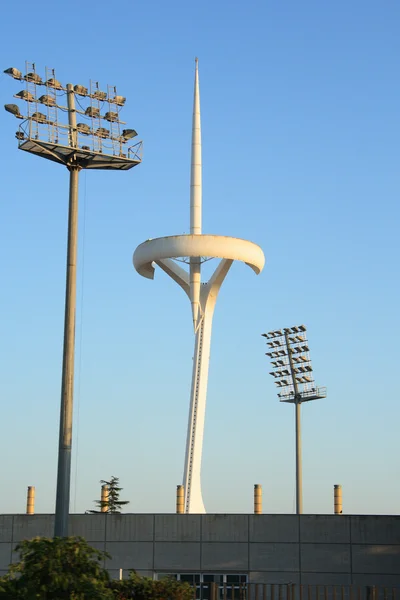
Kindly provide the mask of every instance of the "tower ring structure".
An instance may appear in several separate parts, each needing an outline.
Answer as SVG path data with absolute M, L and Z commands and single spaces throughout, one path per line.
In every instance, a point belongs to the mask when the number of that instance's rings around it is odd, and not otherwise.
M 156 265 L 178 283 L 190 299 L 195 337 L 190 405 L 183 481 L 185 500 L 185 513 L 205 513 L 201 487 L 201 464 L 210 350 L 213 313 L 219 290 L 234 260 L 245 262 L 257 275 L 262 271 L 265 261 L 262 249 L 256 244 L 242 239 L 218 235 L 202 234 L 202 199 L 200 110 L 198 67 L 196 58 L 192 140 L 190 215 L 190 234 L 149 239 L 137 247 L 133 256 L 133 264 L 138 273 L 146 278 L 153 279 Z M 207 283 L 201 283 L 201 263 L 212 258 L 220 259 L 215 271 Z M 185 262 L 190 266 L 187 271 L 175 261 Z
M 222 258 L 228 260 L 239 260 L 251 267 L 256 274 L 260 273 L 264 265 L 265 260 L 263 252 L 257 244 L 243 239 L 209 234 L 200 235 L 186 235 L 170 236 L 152 239 L 140 244 L 135 251 L 133 259 L 134 266 L 138 273 L 146 278 L 153 279 L 155 271 L 153 263 L 157 264 L 164 259 L 194 258 L 199 257 L 206 259 L 211 258 Z

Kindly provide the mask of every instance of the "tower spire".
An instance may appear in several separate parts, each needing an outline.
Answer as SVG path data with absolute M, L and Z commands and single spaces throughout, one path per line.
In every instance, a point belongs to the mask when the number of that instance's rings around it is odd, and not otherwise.
M 191 166 L 190 197 L 190 234 L 202 234 L 202 170 L 201 135 L 200 104 L 198 65 L 198 58 L 195 58 L 195 65 L 194 97 L 193 106 L 192 137 Z
M 190 233 L 193 235 L 202 235 L 202 171 L 201 138 L 200 103 L 198 61 L 196 56 L 195 63 L 195 72 L 194 91 L 193 108 L 192 131 L 191 168 L 190 195 Z M 192 309 L 193 326 L 196 333 L 199 324 L 200 308 L 201 265 L 201 257 L 190 257 L 190 297 Z
M 192 370 L 192 379 L 183 481 L 185 498 L 185 513 L 193 513 L 200 514 L 205 512 L 201 486 L 201 468 L 204 426 L 213 314 L 219 290 L 233 262 L 239 259 L 259 274 L 264 265 L 264 256 L 260 247 L 246 240 L 224 236 L 202 234 L 202 194 L 200 104 L 198 62 L 196 58 L 195 71 L 192 135 L 190 196 L 190 234 L 159 238 L 148 240 L 136 248 L 133 258 L 135 269 L 144 277 L 153 278 L 156 265 L 175 281 L 189 297 L 191 304 L 194 329 L 194 346 Z M 201 283 L 201 261 L 212 258 L 220 259 L 216 268 L 208 282 Z M 189 260 L 189 273 L 173 260 Z

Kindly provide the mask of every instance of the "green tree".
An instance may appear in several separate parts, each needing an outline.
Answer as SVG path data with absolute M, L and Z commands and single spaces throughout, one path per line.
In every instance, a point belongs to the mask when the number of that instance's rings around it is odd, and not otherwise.
M 112 476 L 110 481 L 101 480 L 100 483 L 107 486 L 108 490 L 108 501 L 96 500 L 94 501 L 99 509 L 97 510 L 93 510 L 87 511 L 92 514 L 96 514 L 101 512 L 105 512 L 113 514 L 121 514 L 121 508 L 129 503 L 129 501 L 123 501 L 119 500 L 120 493 L 123 488 L 119 487 L 119 478 Z M 101 510 L 105 508 L 107 510 Z
M 38 538 L 26 540 L 17 545 L 15 549 L 20 555 L 20 561 L 10 567 L 8 574 L 0 579 L 0 599 L 5 600 L 87 600 L 112 600 L 114 595 L 110 585 L 110 579 L 107 571 L 103 566 L 103 562 L 110 555 L 91 548 L 83 538 L 76 537 L 62 538 Z
M 167 600 L 193 600 L 194 590 L 189 584 L 179 582 L 171 578 L 154 581 L 150 578 L 142 577 L 131 571 L 129 578 L 121 581 L 111 580 L 103 564 L 105 559 L 111 557 L 106 553 L 91 548 L 84 539 L 77 537 L 67 538 L 36 538 L 21 542 L 15 549 L 20 555 L 19 562 L 11 566 L 8 574 L 0 578 L 0 600 Z

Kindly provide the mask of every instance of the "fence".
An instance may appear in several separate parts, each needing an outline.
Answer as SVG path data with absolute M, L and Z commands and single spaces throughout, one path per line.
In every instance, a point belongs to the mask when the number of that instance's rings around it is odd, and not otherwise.
M 306 585 L 249 583 L 228 585 L 230 584 L 207 583 L 194 586 L 194 600 L 400 600 L 400 588 L 391 587 L 345 585 Z

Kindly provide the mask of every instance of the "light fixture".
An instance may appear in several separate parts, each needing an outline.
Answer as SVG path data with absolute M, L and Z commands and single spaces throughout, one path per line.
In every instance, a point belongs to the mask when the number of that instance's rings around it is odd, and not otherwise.
M 94 135 L 104 139 L 109 137 L 110 135 L 110 133 L 108 129 L 101 127 L 94 132 Z
M 309 352 L 305 326 L 301 325 L 274 331 L 262 335 L 268 339 L 276 338 L 272 341 L 268 341 L 267 345 L 271 348 L 281 347 L 281 349 L 265 353 L 272 358 L 284 356 L 286 358 L 270 361 L 273 369 L 270 373 L 275 383 L 280 390 L 278 396 L 280 401 L 295 404 L 296 413 L 296 514 L 302 514 L 302 483 L 300 407 L 302 402 L 319 399 L 326 397 L 326 388 L 317 388 L 313 379 L 311 362 L 309 356 L 303 353 Z
M 25 90 L 22 90 L 16 94 L 15 93 L 15 97 L 25 100 L 29 102 L 35 102 L 35 99 L 33 95 L 29 92 Z
M 39 123 L 44 123 L 51 124 L 51 122 L 47 120 L 47 118 L 45 114 L 38 112 L 36 112 L 32 114 L 32 120 L 36 121 Z
M 42 84 L 42 80 L 40 76 L 34 72 L 28 72 L 24 77 L 25 80 L 29 82 L 32 82 L 39 85 Z
M 90 106 L 86 108 L 85 113 L 88 116 L 92 118 L 100 118 L 100 112 L 99 108 Z
M 55 106 L 56 104 L 56 99 L 49 95 L 43 95 L 39 98 L 39 102 L 45 105 L 50 106 Z
M 88 125 L 84 123 L 78 123 L 77 125 L 77 129 L 79 132 L 80 133 L 85 135 L 89 135 L 91 131 L 89 125 Z
M 9 75 L 15 79 L 20 80 L 22 79 L 22 72 L 15 68 L 11 67 L 5 70 L 4 69 L 4 73 Z
M 118 121 L 118 113 L 110 111 L 111 112 L 107 112 L 104 116 L 104 119 L 110 122 L 113 122 Z
M 110 102 L 120 106 L 122 106 L 125 104 L 126 100 L 126 98 L 122 96 L 118 95 L 117 94 L 114 98 L 110 99 Z
M 107 97 L 107 93 L 99 90 L 95 90 L 95 91 L 92 95 L 92 97 L 100 101 L 104 101 Z
M 20 112 L 18 105 L 14 104 L 5 104 L 4 107 L 6 111 L 12 114 L 16 117 L 22 119 L 23 117 Z
M 72 431 L 73 415 L 73 392 L 75 349 L 76 293 L 76 268 L 70 266 L 75 262 L 78 238 L 77 225 L 79 174 L 82 169 L 128 170 L 141 163 L 141 141 L 125 156 L 121 151 L 123 140 L 120 133 L 120 125 L 113 127 L 113 136 L 108 129 L 99 127 L 102 123 L 99 108 L 87 111 L 86 116 L 95 116 L 99 119 L 94 127 L 91 122 L 77 124 L 77 120 L 86 120 L 80 116 L 88 105 L 100 106 L 100 101 L 109 99 L 110 93 L 101 92 L 96 84 L 90 87 L 90 96 L 86 86 L 69 84 L 64 86 L 57 80 L 55 70 L 46 67 L 43 79 L 36 73 L 35 64 L 27 62 L 24 71 L 11 67 L 3 72 L 21 83 L 24 89 L 13 97 L 29 102 L 22 116 L 18 104 L 7 104 L 3 107 L 7 112 L 24 121 L 15 135 L 18 141 L 18 148 L 67 167 L 69 172 L 69 196 L 67 256 L 67 282 L 65 300 L 64 336 L 61 387 L 61 402 L 58 455 L 57 485 L 54 533 L 55 537 L 68 536 L 68 525 L 70 501 Z M 109 122 L 116 121 L 125 98 L 118 96 L 115 88 L 108 87 L 116 101 L 103 111 L 109 110 Z M 81 110 L 77 105 L 77 101 L 83 104 L 78 96 L 90 97 Z M 102 140 L 111 137 L 108 143 Z M 46 86 L 40 90 L 39 85 Z
M 133 129 L 124 129 L 122 132 L 122 137 L 126 140 L 132 139 L 138 135 L 136 131 Z
M 81 85 L 78 84 L 74 86 L 74 89 L 75 93 L 81 96 L 86 96 L 88 92 L 88 89 L 82 85 Z
M 54 78 L 51 78 L 46 81 L 46 86 L 53 88 L 57 90 L 61 90 L 63 89 L 62 85 L 59 81 Z

